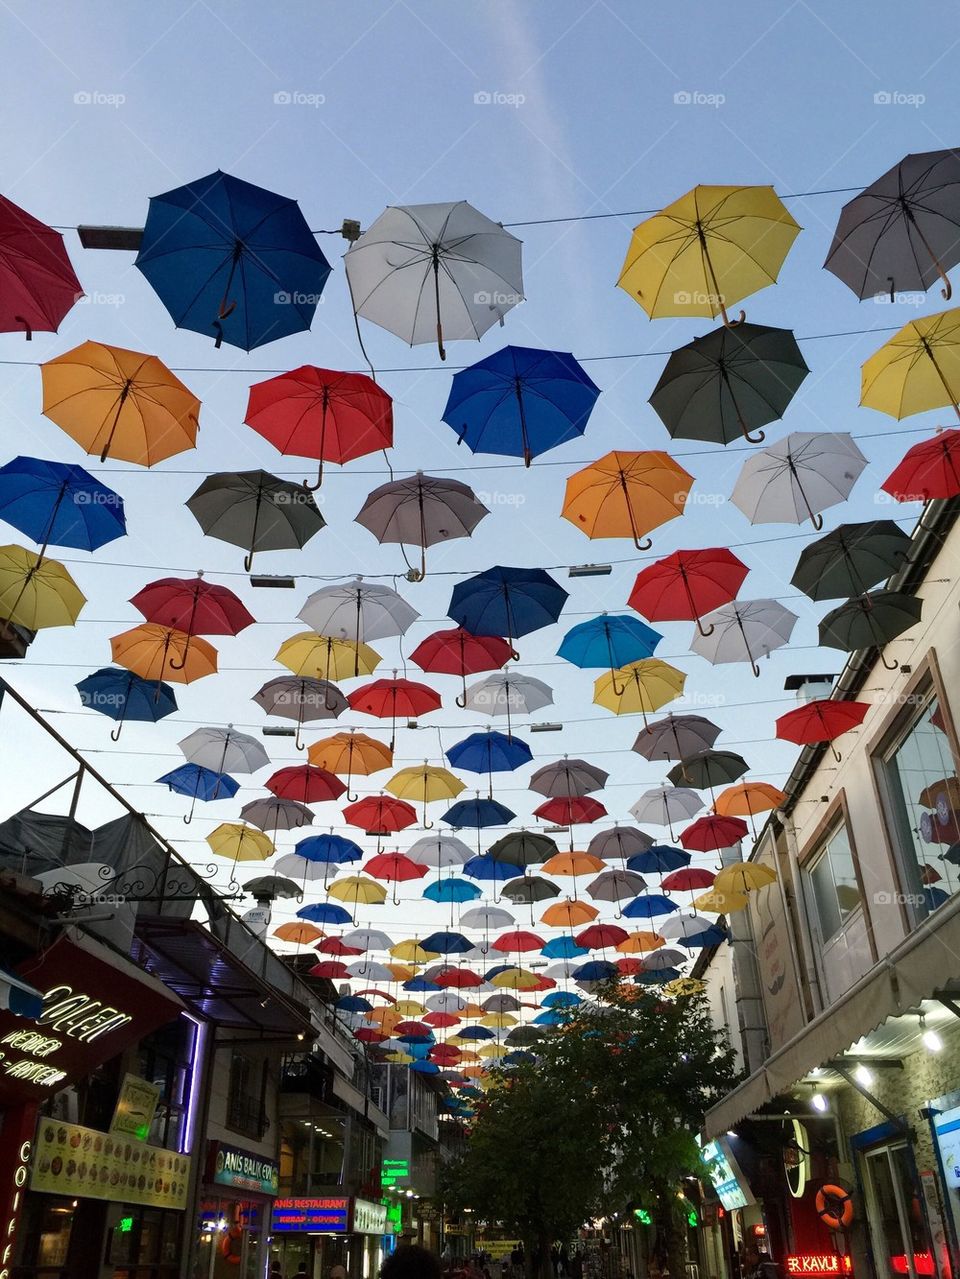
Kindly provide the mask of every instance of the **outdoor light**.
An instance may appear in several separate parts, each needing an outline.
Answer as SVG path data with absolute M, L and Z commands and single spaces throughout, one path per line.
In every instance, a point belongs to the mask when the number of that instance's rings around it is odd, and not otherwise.
M 249 579 L 251 587 L 278 589 L 294 589 L 296 585 L 296 577 L 287 575 L 252 574 Z
M 141 245 L 143 229 L 136 227 L 124 227 L 81 225 L 76 228 L 82 247 L 91 249 L 138 251 Z
M 925 1023 L 925 1015 L 921 1012 L 919 1023 L 921 1034 L 921 1040 L 924 1045 L 929 1051 L 934 1053 L 942 1051 L 943 1047 L 943 1043 L 938 1033 L 934 1030 L 927 1029 Z
M 601 576 L 606 576 L 612 574 L 612 565 L 602 564 L 586 564 L 577 566 L 570 566 L 568 569 L 568 578 L 575 578 Z
M 869 1069 L 863 1064 L 859 1064 L 854 1071 L 854 1076 L 861 1085 L 868 1088 L 873 1082 L 873 1076 Z
M 826 1099 L 822 1093 L 814 1093 L 811 1098 L 811 1103 L 816 1110 L 822 1113 L 828 1109 L 828 1104 Z
M 739 1135 L 733 1130 L 727 1130 L 726 1135 L 727 1137 L 734 1138 Z
M 535 724 L 529 726 L 529 731 L 534 733 L 539 732 L 557 732 L 562 731 L 563 727 L 562 723 L 552 722 L 544 722 Z
M 262 735 L 276 737 L 294 737 L 296 734 L 296 729 L 292 727 L 274 726 L 263 726 L 261 729 Z

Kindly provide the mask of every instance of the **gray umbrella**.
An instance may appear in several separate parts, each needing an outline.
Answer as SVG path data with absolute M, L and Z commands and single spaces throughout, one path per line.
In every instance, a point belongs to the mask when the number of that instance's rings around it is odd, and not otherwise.
M 558 848 L 554 840 L 547 836 L 538 832 L 521 829 L 501 837 L 490 846 L 488 854 L 493 860 L 522 867 L 544 862 L 557 853 Z
M 597 766 L 581 759 L 565 758 L 540 768 L 533 773 L 528 784 L 531 790 L 548 797 L 582 797 L 593 791 L 603 788 L 609 774 Z
M 747 458 L 731 495 L 731 500 L 753 523 L 803 523 L 808 518 L 818 531 L 823 525 L 821 511 L 846 499 L 868 461 L 848 433 L 818 432 L 795 432 Z
M 587 885 L 586 893 L 595 900 L 617 902 L 635 897 L 646 889 L 646 882 L 643 877 L 635 872 L 624 870 L 611 870 L 603 872 Z
M 411 574 L 425 576 L 425 548 L 439 543 L 470 536 L 478 523 L 490 512 L 477 498 L 470 487 L 455 480 L 434 477 L 418 472 L 413 476 L 387 483 L 370 492 L 355 520 L 375 535 L 380 543 L 395 543 L 421 547 L 421 565 L 419 570 L 411 568 Z
M 282 480 L 261 470 L 247 472 L 217 473 L 206 478 L 186 504 L 206 534 L 247 550 L 243 568 L 249 572 L 256 551 L 302 548 L 310 538 L 326 525 L 311 493 L 299 485 Z
M 256 877 L 245 882 L 243 886 L 245 892 L 250 894 L 259 901 L 268 901 L 283 898 L 298 898 L 302 896 L 302 888 L 292 880 L 279 875 L 265 875 Z
M 790 582 L 814 600 L 842 598 L 862 593 L 887 578 L 903 565 L 910 548 L 910 537 L 890 519 L 841 525 L 804 548 Z
M 668 779 L 676 785 L 692 786 L 696 789 L 710 788 L 734 782 L 748 771 L 749 765 L 743 757 L 733 752 L 727 751 L 706 750 L 685 757 L 667 773 Z
M 623 860 L 646 851 L 656 843 L 651 836 L 633 826 L 618 825 L 598 832 L 592 837 L 587 846 L 587 852 L 604 860 L 618 858 Z
M 235 730 L 231 724 L 226 727 L 211 726 L 199 728 L 178 743 L 187 761 L 220 773 L 252 773 L 269 764 L 269 759 L 262 745 L 252 736 Z
M 242 807 L 240 815 L 242 819 L 266 831 L 288 830 L 312 824 L 314 813 L 304 805 L 292 800 L 273 797 L 252 800 Z
M 920 620 L 923 601 L 918 597 L 895 591 L 877 591 L 853 598 L 827 614 L 821 621 L 819 627 L 819 644 L 850 652 L 875 648 L 882 649 L 888 642 L 909 629 Z M 898 669 L 898 662 L 890 663 L 882 652 L 881 658 L 885 667 L 891 670 Z
M 669 715 L 646 726 L 638 735 L 632 749 L 649 761 L 668 760 L 677 760 L 713 746 L 721 731 L 719 727 L 707 718 L 697 715 Z
M 516 904 L 531 903 L 559 896 L 560 890 L 558 886 L 547 878 L 540 876 L 524 876 L 509 881 L 504 885 L 501 895 L 508 898 Z
M 300 730 L 304 722 L 336 719 L 348 706 L 347 699 L 337 686 L 330 681 L 308 677 L 291 676 L 278 677 L 266 682 L 252 698 L 268 714 L 296 721 L 295 745 L 298 750 L 305 749 L 300 739 Z
M 486 1013 L 507 1013 L 518 1011 L 521 1007 L 521 1003 L 515 996 L 505 993 L 488 996 L 481 1005 Z
M 748 661 L 756 678 L 760 675 L 757 658 L 787 644 L 799 617 L 774 599 L 733 601 L 709 613 L 702 619 L 710 630 L 706 636 L 698 628 L 689 648 L 715 665 Z

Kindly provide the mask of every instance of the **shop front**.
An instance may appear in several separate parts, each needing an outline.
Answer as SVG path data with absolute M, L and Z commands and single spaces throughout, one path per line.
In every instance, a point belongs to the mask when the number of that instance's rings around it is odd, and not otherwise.
M 343 1196 L 277 1198 L 273 1203 L 271 1220 L 270 1263 L 277 1263 L 283 1276 L 295 1275 L 302 1263 L 310 1279 L 326 1279 L 333 1267 L 341 1265 L 350 1279 L 375 1279 L 383 1259 L 392 1247 L 393 1239 L 387 1204 Z
M 257 1154 L 217 1141 L 208 1141 L 203 1184 L 198 1202 L 196 1279 L 259 1279 L 266 1274 L 272 1211 L 279 1184 L 279 1164 Z

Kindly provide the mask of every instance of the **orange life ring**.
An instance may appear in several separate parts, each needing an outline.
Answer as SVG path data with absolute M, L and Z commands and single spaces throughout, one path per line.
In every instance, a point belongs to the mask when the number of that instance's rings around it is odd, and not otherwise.
M 219 1246 L 222 1256 L 230 1263 L 239 1265 L 241 1260 L 241 1242 L 243 1231 L 240 1225 L 235 1225 L 227 1232 L 223 1233 Z M 233 1246 L 235 1242 L 238 1246 L 236 1253 Z
M 854 1210 L 851 1191 L 838 1184 L 824 1184 L 816 1193 L 815 1203 L 816 1211 L 823 1222 L 831 1229 L 837 1230 L 849 1228 L 853 1220 Z

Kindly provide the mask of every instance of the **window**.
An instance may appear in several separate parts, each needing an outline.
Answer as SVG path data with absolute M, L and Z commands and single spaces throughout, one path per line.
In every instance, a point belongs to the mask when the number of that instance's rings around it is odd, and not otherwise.
M 848 833 L 845 825 L 841 823 L 826 840 L 821 852 L 814 857 L 806 868 L 806 885 L 812 910 L 818 923 L 821 941 L 826 942 L 840 932 L 849 916 L 860 904 L 860 891 Z
M 257 1140 L 262 1138 L 269 1124 L 265 1114 L 266 1084 L 267 1080 L 266 1063 L 234 1049 L 231 1059 L 226 1125 L 232 1130 Z
M 189 1098 L 191 1064 L 196 1048 L 197 1026 L 187 1018 L 182 1016 L 142 1040 L 137 1050 L 138 1062 L 134 1073 L 156 1084 L 161 1089 L 156 1115 L 147 1140 L 152 1144 L 178 1150 L 182 1138 Z
M 930 687 L 916 696 L 921 704 L 897 730 L 890 745 L 882 752 L 877 762 L 888 811 L 888 824 L 904 878 L 905 901 L 916 919 L 923 918 L 960 889 L 960 785 L 940 703 Z

